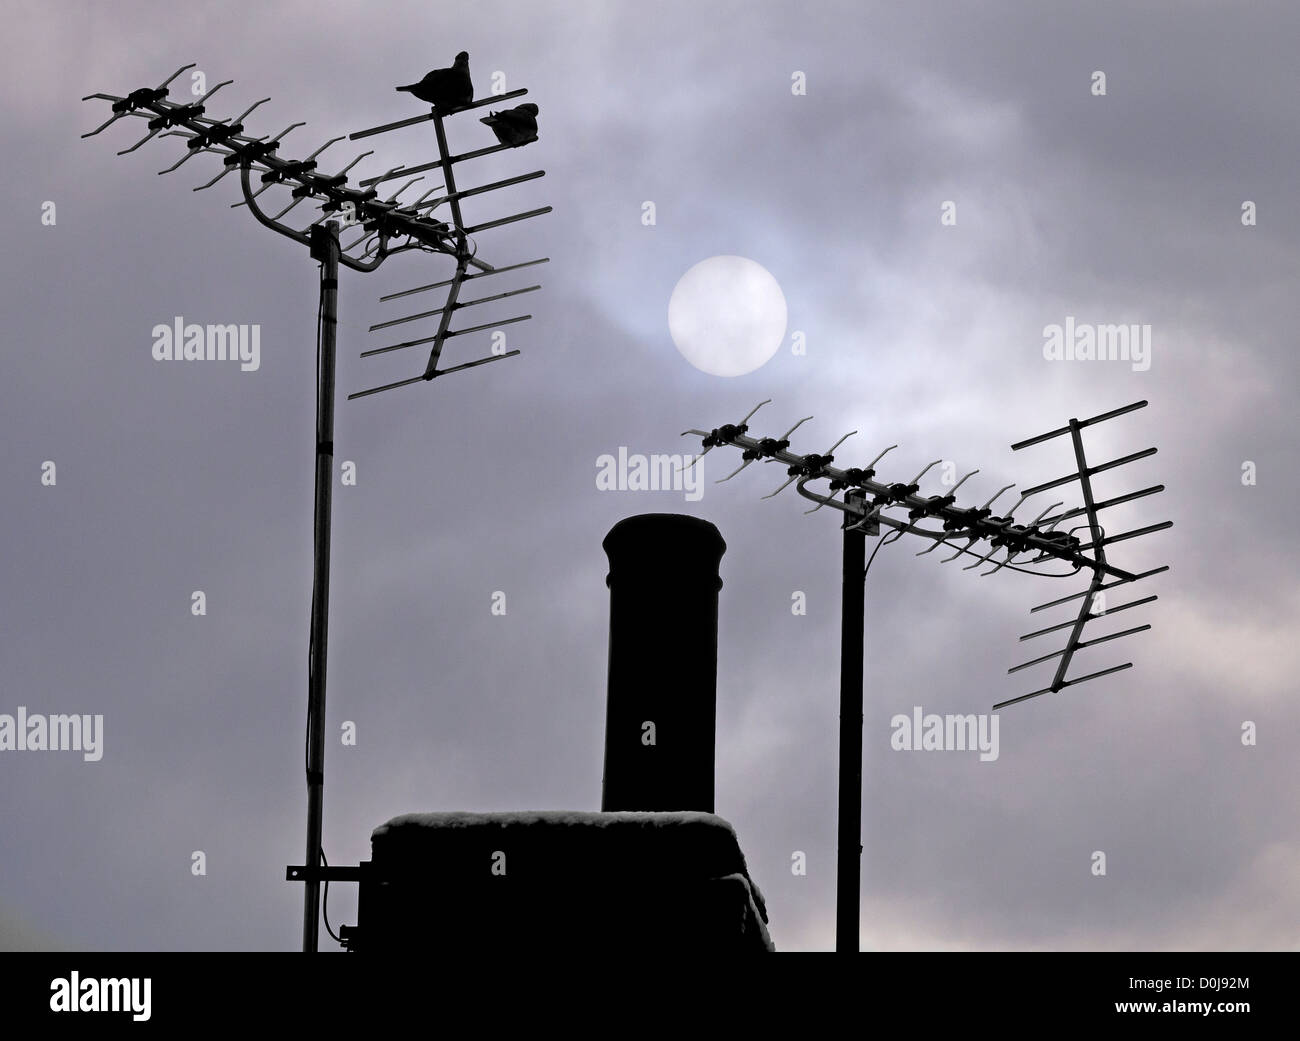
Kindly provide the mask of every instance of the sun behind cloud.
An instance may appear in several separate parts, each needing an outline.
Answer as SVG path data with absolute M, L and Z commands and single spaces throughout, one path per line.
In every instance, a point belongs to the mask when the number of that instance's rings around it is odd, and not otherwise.
M 718 255 L 697 263 L 682 276 L 673 290 L 668 307 L 669 332 L 678 350 L 695 368 L 712 375 L 734 377 L 753 372 L 768 362 L 780 347 L 787 325 L 787 304 L 780 286 L 772 274 L 754 260 L 734 255 Z

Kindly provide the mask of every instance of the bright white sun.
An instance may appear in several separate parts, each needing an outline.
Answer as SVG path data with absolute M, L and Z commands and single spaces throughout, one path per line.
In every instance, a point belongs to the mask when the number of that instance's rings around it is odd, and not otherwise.
M 783 341 L 788 317 L 785 297 L 776 279 L 763 266 L 747 258 L 723 254 L 706 259 L 690 268 L 675 285 L 668 307 L 669 332 L 679 352 L 697 369 L 716 376 L 733 377 L 753 372 L 771 359 Z

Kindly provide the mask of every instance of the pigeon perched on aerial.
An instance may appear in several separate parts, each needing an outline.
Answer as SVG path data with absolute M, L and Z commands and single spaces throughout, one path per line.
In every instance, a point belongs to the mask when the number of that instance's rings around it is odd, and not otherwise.
M 417 83 L 395 87 L 397 91 L 412 93 L 415 97 L 432 105 L 444 112 L 452 111 L 473 101 L 473 89 L 469 69 L 467 52 L 462 51 L 456 55 L 454 65 L 449 68 L 432 70 Z
M 501 144 L 516 147 L 537 140 L 537 116 L 539 112 L 538 105 L 531 103 L 525 103 L 514 108 L 490 114 L 479 120 L 491 128 Z

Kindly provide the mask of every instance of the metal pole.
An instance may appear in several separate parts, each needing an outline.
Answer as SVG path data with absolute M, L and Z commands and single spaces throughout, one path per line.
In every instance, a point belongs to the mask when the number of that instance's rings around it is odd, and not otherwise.
M 338 222 L 332 221 L 311 228 L 311 253 L 320 263 L 320 314 L 317 399 L 313 592 L 312 602 L 306 766 L 308 797 L 308 809 L 305 863 L 307 870 L 304 904 L 303 952 L 317 952 L 320 911 L 320 869 L 323 814 L 323 782 L 330 555 L 337 296 L 339 255 Z
M 846 512 L 843 544 L 841 655 L 836 930 L 836 951 L 857 953 L 859 949 L 859 932 L 861 851 L 864 613 L 865 552 L 865 529 L 846 530 L 858 518 Z M 848 492 L 846 502 L 855 493 Z

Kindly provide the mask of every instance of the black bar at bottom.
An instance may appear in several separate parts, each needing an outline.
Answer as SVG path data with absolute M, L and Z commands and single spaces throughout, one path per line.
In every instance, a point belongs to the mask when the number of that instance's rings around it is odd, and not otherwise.
M 922 1010 L 930 1030 L 969 1030 L 972 1013 L 998 994 L 998 1025 L 1001 1030 L 1027 1034 L 1067 1015 L 1072 1025 L 1097 1026 L 1112 1035 L 1123 1020 L 1144 1030 L 1152 1023 L 1209 1022 L 1222 1034 L 1259 1035 L 1265 1024 L 1283 1021 L 1293 1003 L 1295 954 L 1174 952 L 1053 953 L 1053 948 L 1075 944 L 1066 929 L 1017 930 L 1009 913 L 994 918 L 971 942 L 996 948 L 1035 943 L 1046 949 L 1032 952 L 872 953 L 865 955 L 860 972 L 897 1007 Z M 355 956 L 303 959 L 284 953 L 161 953 L 26 953 L 8 958 L 0 982 L 0 999 L 11 1036 L 44 1036 L 46 1027 L 91 1034 L 119 1022 L 126 1032 L 172 1036 L 195 1024 L 247 1032 L 250 1021 L 321 1036 L 372 1034 L 409 1023 L 410 1013 L 393 1001 L 393 995 L 422 993 L 429 985 L 428 961 Z M 465 961 L 438 969 L 457 999 L 438 1014 L 453 1023 L 473 1022 L 483 1008 L 506 1027 L 535 1023 L 539 999 L 552 1002 L 565 962 L 554 959 L 504 974 L 484 973 Z M 751 959 L 743 969 L 746 984 L 760 988 L 764 1000 L 751 1011 L 768 1019 L 784 1011 L 806 1013 L 807 995 L 816 992 L 821 1015 L 861 1016 L 861 988 L 827 986 L 824 962 L 796 959 Z M 149 981 L 147 1013 L 61 1010 L 58 994 L 68 995 L 73 970 L 79 981 L 105 980 Z M 612 951 L 587 970 L 594 987 L 583 1003 L 591 1014 L 614 1017 L 627 1011 L 616 973 L 636 944 L 630 940 L 627 951 Z M 1093 943 L 1114 942 L 1114 932 L 1102 927 Z M 669 970 L 654 968 L 650 977 L 669 986 Z M 1158 932 L 1153 926 L 1136 942 L 1155 943 Z M 168 931 L 157 942 L 170 946 L 180 935 Z M 503 982 L 511 998 L 503 1001 Z

